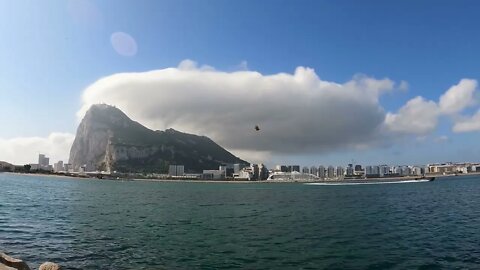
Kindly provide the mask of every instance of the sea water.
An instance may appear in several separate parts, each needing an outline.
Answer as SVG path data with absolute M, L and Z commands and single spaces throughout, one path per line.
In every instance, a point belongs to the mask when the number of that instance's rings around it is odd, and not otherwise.
M 89 180 L 34 176 L 23 176 L 2 173 L 0 177 L 0 249 L 11 255 L 24 259 L 34 267 L 45 261 L 54 261 L 70 269 L 477 269 L 480 265 L 480 178 L 476 176 L 444 178 L 433 182 L 373 185 L 319 186 L 295 183 L 279 184 L 201 183 Z

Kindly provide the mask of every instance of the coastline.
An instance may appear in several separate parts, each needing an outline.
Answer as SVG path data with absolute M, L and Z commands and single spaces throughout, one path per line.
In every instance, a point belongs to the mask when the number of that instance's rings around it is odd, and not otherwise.
M 358 182 L 363 183 L 390 182 L 397 182 L 417 180 L 426 180 L 419 176 L 388 177 L 379 178 L 343 179 L 326 179 L 304 180 L 299 179 L 295 180 L 262 180 L 258 181 L 238 180 L 219 180 L 197 179 L 162 179 L 140 178 L 129 178 L 111 179 L 107 178 L 101 179 L 94 177 L 70 175 L 56 174 L 30 173 L 18 172 L 3 172 L 3 173 L 15 175 L 30 176 L 30 177 L 39 176 L 57 178 L 65 178 L 77 180 L 96 180 L 113 181 L 124 182 L 128 181 L 131 182 L 135 181 L 171 183 L 176 183 L 180 182 L 189 183 L 236 183 L 243 184 L 266 183 L 270 183 L 274 184 L 281 183 L 354 183 Z M 428 175 L 424 178 L 431 178 L 458 177 L 480 175 L 480 172 L 474 172 L 466 174 L 448 174 Z

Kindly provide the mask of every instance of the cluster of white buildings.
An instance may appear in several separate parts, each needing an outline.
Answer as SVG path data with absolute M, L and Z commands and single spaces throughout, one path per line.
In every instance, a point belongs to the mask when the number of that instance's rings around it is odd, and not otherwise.
M 180 178 L 216 180 L 230 179 L 255 181 L 268 179 L 270 175 L 287 174 L 301 174 L 305 176 L 317 177 L 321 179 L 337 179 L 360 178 L 394 177 L 413 176 L 459 174 L 463 174 L 480 172 L 480 163 L 449 163 L 441 163 L 429 164 L 425 166 L 419 166 L 405 165 L 401 166 L 379 165 L 371 165 L 365 166 L 349 164 L 345 167 L 339 166 L 322 166 L 301 167 L 298 165 L 277 165 L 274 169 L 270 170 L 263 164 L 227 164 L 219 166 L 218 170 L 205 170 L 200 174 L 186 174 L 184 165 L 169 165 L 168 178 Z M 39 154 L 37 164 L 29 164 L 32 170 L 37 170 L 52 171 L 58 173 L 73 173 L 73 165 L 59 161 L 52 166 L 50 163 L 50 158 L 43 154 Z M 85 167 L 81 167 L 79 172 L 74 173 L 85 173 Z
M 480 172 L 480 163 L 453 163 L 450 162 L 446 163 L 439 163 L 431 164 L 427 165 L 428 171 L 429 173 L 434 174 L 456 174 L 460 173 L 465 174 L 469 173 Z
M 73 166 L 70 165 L 72 164 L 64 164 L 63 161 L 58 161 L 58 162 L 53 164 L 53 165 L 54 166 L 50 165 L 50 158 L 48 157 L 44 154 L 39 154 L 38 159 L 38 163 L 33 163 L 29 164 L 30 166 L 30 170 L 36 170 L 47 171 L 51 172 L 52 171 L 57 173 L 60 172 L 73 172 Z
M 423 176 L 428 174 L 432 175 L 439 174 L 465 174 L 469 173 L 480 172 L 480 163 L 441 163 L 437 164 L 430 164 L 425 166 L 403 165 L 397 165 L 393 166 L 389 165 L 370 165 L 363 167 L 359 165 L 348 164 L 348 167 L 336 166 L 313 166 L 309 167 L 305 166 L 300 170 L 300 166 L 296 165 L 278 165 L 270 173 L 289 173 L 294 172 L 315 176 L 322 179 L 365 178 L 390 177 L 417 176 Z
M 39 154 L 38 159 L 38 163 L 29 164 L 31 170 L 37 170 L 52 171 L 53 169 L 52 165 L 50 165 L 50 161 L 49 157 L 48 157 L 43 154 Z
M 319 165 L 321 166 L 302 167 L 301 172 L 298 165 L 292 165 L 288 166 L 284 165 L 277 165 L 272 173 L 286 172 L 284 173 L 297 172 L 306 175 L 311 175 L 323 179 L 332 179 L 355 178 L 364 178 L 387 177 L 410 176 L 421 176 L 428 173 L 428 168 L 421 166 L 391 166 L 385 165 L 365 166 L 364 168 L 360 165 L 349 164 L 347 167 L 337 166 L 327 166 Z
M 173 178 L 189 178 L 209 180 L 223 180 L 227 179 L 255 181 L 260 180 L 265 180 L 269 177 L 269 172 L 266 166 L 262 164 L 223 164 L 225 165 L 220 165 L 218 169 L 214 170 L 205 170 L 200 174 L 186 174 L 185 171 L 184 165 L 170 165 L 169 170 L 168 177 Z

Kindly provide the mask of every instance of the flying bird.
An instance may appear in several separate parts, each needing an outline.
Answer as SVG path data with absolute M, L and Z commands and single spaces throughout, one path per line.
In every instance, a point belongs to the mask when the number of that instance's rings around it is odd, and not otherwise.
M 257 131 L 261 130 L 260 129 L 258 125 L 255 125 L 255 130 Z

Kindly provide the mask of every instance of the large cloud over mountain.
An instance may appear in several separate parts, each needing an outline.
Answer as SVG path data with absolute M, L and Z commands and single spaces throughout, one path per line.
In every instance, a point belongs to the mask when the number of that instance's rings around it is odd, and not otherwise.
M 206 135 L 233 152 L 264 157 L 270 154 L 290 154 L 323 153 L 327 151 L 352 148 L 361 149 L 393 140 L 399 136 L 411 135 L 423 137 L 435 131 L 441 117 L 449 116 L 454 121 L 454 131 L 465 131 L 480 130 L 478 115 L 471 118 L 460 116 L 466 108 L 476 105 L 477 80 L 463 79 L 448 89 L 435 102 L 419 96 L 412 99 L 395 112 L 385 112 L 379 101 L 381 94 L 397 88 L 403 91 L 407 84 L 403 82 L 397 85 L 389 79 L 377 79 L 365 76 L 354 76 L 350 81 L 339 83 L 321 80 L 312 68 L 298 67 L 293 74 L 283 73 L 268 75 L 246 70 L 231 72 L 218 71 L 209 66 L 199 66 L 193 61 L 185 60 L 177 67 L 138 73 L 119 73 L 100 79 L 85 89 L 82 98 L 82 107 L 76 115 L 80 118 L 93 103 L 105 103 L 115 105 L 134 119 L 154 129 L 174 128 L 182 131 Z M 261 129 L 258 133 L 252 128 L 258 124 Z
M 206 135 L 231 150 L 246 150 L 282 153 L 297 153 L 316 152 L 342 147 L 353 147 L 370 143 L 377 137 L 386 116 L 378 100 L 381 93 L 394 89 L 394 83 L 388 79 L 375 79 L 364 76 L 357 76 L 345 83 L 336 83 L 321 80 L 311 68 L 298 67 L 293 74 L 282 73 L 270 75 L 265 75 L 252 71 L 224 72 L 215 70 L 210 67 L 198 67 L 193 61 L 185 60 L 178 67 L 139 73 L 127 73 L 117 74 L 103 78 L 92 84 L 84 91 L 82 109 L 77 113 L 80 118 L 93 103 L 105 103 L 115 105 L 134 119 L 154 129 L 174 128 L 183 131 Z M 254 129 L 254 125 L 259 125 L 261 129 L 258 133 Z

